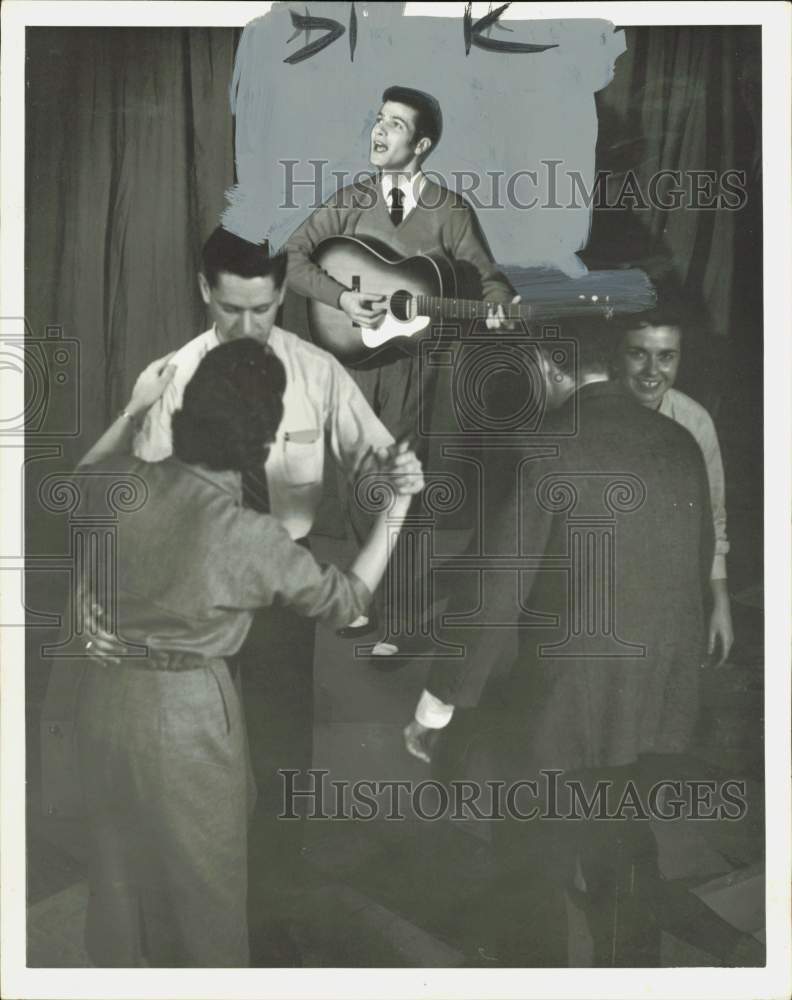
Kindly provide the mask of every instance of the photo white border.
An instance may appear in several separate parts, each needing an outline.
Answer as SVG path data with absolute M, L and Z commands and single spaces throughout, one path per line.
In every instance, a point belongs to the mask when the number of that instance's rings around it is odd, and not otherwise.
M 25 755 L 24 629 L 8 628 L 1 634 L 0 777 L 2 824 L 1 993 L 8 998 L 92 998 L 183 997 L 192 999 L 241 997 L 470 997 L 568 997 L 637 998 L 696 997 L 717 999 L 789 997 L 792 992 L 790 965 L 790 434 L 790 300 L 792 200 L 790 190 L 790 36 L 792 8 L 784 3 L 751 2 L 693 3 L 513 3 L 508 18 L 603 18 L 617 25 L 762 25 L 762 80 L 764 219 L 765 438 L 766 794 L 767 885 L 767 967 L 763 969 L 627 969 L 491 970 L 476 969 L 102 970 L 29 970 L 25 968 L 25 785 L 22 764 Z M 32 0 L 8 0 L 3 4 L 0 103 L 2 153 L 0 218 L 2 222 L 0 316 L 24 316 L 24 27 L 36 25 L 241 26 L 270 9 L 271 3 L 36 2 Z M 23 449 L 0 447 L 0 510 L 13 516 L 3 523 L 3 553 L 22 551 L 22 538 L 8 540 L 8 530 L 21 530 L 17 510 Z M 21 613 L 16 573 L 0 573 L 0 620 L 16 619 Z M 407 4 L 407 14 L 452 16 L 456 7 L 461 22 L 465 3 Z M 2 402 L 9 412 L 23 412 L 22 379 L 15 399 Z M 474 4 L 475 15 L 486 13 L 487 3 Z

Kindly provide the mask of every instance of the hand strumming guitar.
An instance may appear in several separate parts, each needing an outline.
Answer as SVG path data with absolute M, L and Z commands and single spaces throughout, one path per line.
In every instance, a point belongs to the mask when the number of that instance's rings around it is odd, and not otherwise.
M 357 325 L 368 328 L 373 328 L 377 326 L 387 312 L 384 303 L 386 296 L 347 290 L 342 293 L 339 298 L 339 307 Z

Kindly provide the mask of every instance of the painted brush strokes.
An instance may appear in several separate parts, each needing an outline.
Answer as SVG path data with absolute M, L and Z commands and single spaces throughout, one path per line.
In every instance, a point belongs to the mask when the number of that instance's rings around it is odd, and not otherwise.
M 592 209 L 574 188 L 573 174 L 587 191 L 594 185 L 597 120 L 594 95 L 612 79 L 615 60 L 625 49 L 624 33 L 607 21 L 590 19 L 528 20 L 511 17 L 508 3 L 477 20 L 468 9 L 462 16 L 436 17 L 406 14 L 401 3 L 325 3 L 311 11 L 292 3 L 278 5 L 245 26 L 237 54 L 230 101 L 235 118 L 237 184 L 228 191 L 224 225 L 250 240 L 269 239 L 277 249 L 321 201 L 368 169 L 369 133 L 385 87 L 399 82 L 436 95 L 444 113 L 444 135 L 425 165 L 429 174 L 467 197 L 475 207 L 497 261 L 521 267 L 552 266 L 574 276 L 585 269 L 575 255 L 588 241 Z

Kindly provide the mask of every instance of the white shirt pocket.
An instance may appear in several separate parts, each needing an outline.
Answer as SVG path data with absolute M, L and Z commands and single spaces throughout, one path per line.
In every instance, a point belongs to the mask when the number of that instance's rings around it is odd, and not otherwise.
M 288 430 L 284 433 L 282 445 L 283 449 L 283 466 L 286 481 L 291 485 L 298 486 L 321 482 L 323 473 L 324 439 L 320 428 L 314 427 L 304 427 Z

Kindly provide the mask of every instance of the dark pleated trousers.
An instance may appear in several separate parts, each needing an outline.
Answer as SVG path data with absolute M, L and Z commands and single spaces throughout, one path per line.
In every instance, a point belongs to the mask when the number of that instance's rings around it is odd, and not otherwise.
M 262 928 L 278 922 L 284 894 L 293 891 L 305 875 L 303 852 L 305 829 L 301 799 L 293 806 L 300 819 L 283 819 L 286 782 L 280 771 L 297 770 L 302 776 L 312 766 L 313 744 L 313 675 L 315 623 L 284 607 L 272 607 L 256 613 L 251 629 L 242 648 L 232 662 L 240 674 L 251 767 L 257 794 L 249 829 L 249 922 L 254 950 Z M 305 779 L 298 776 L 295 787 L 304 787 Z

